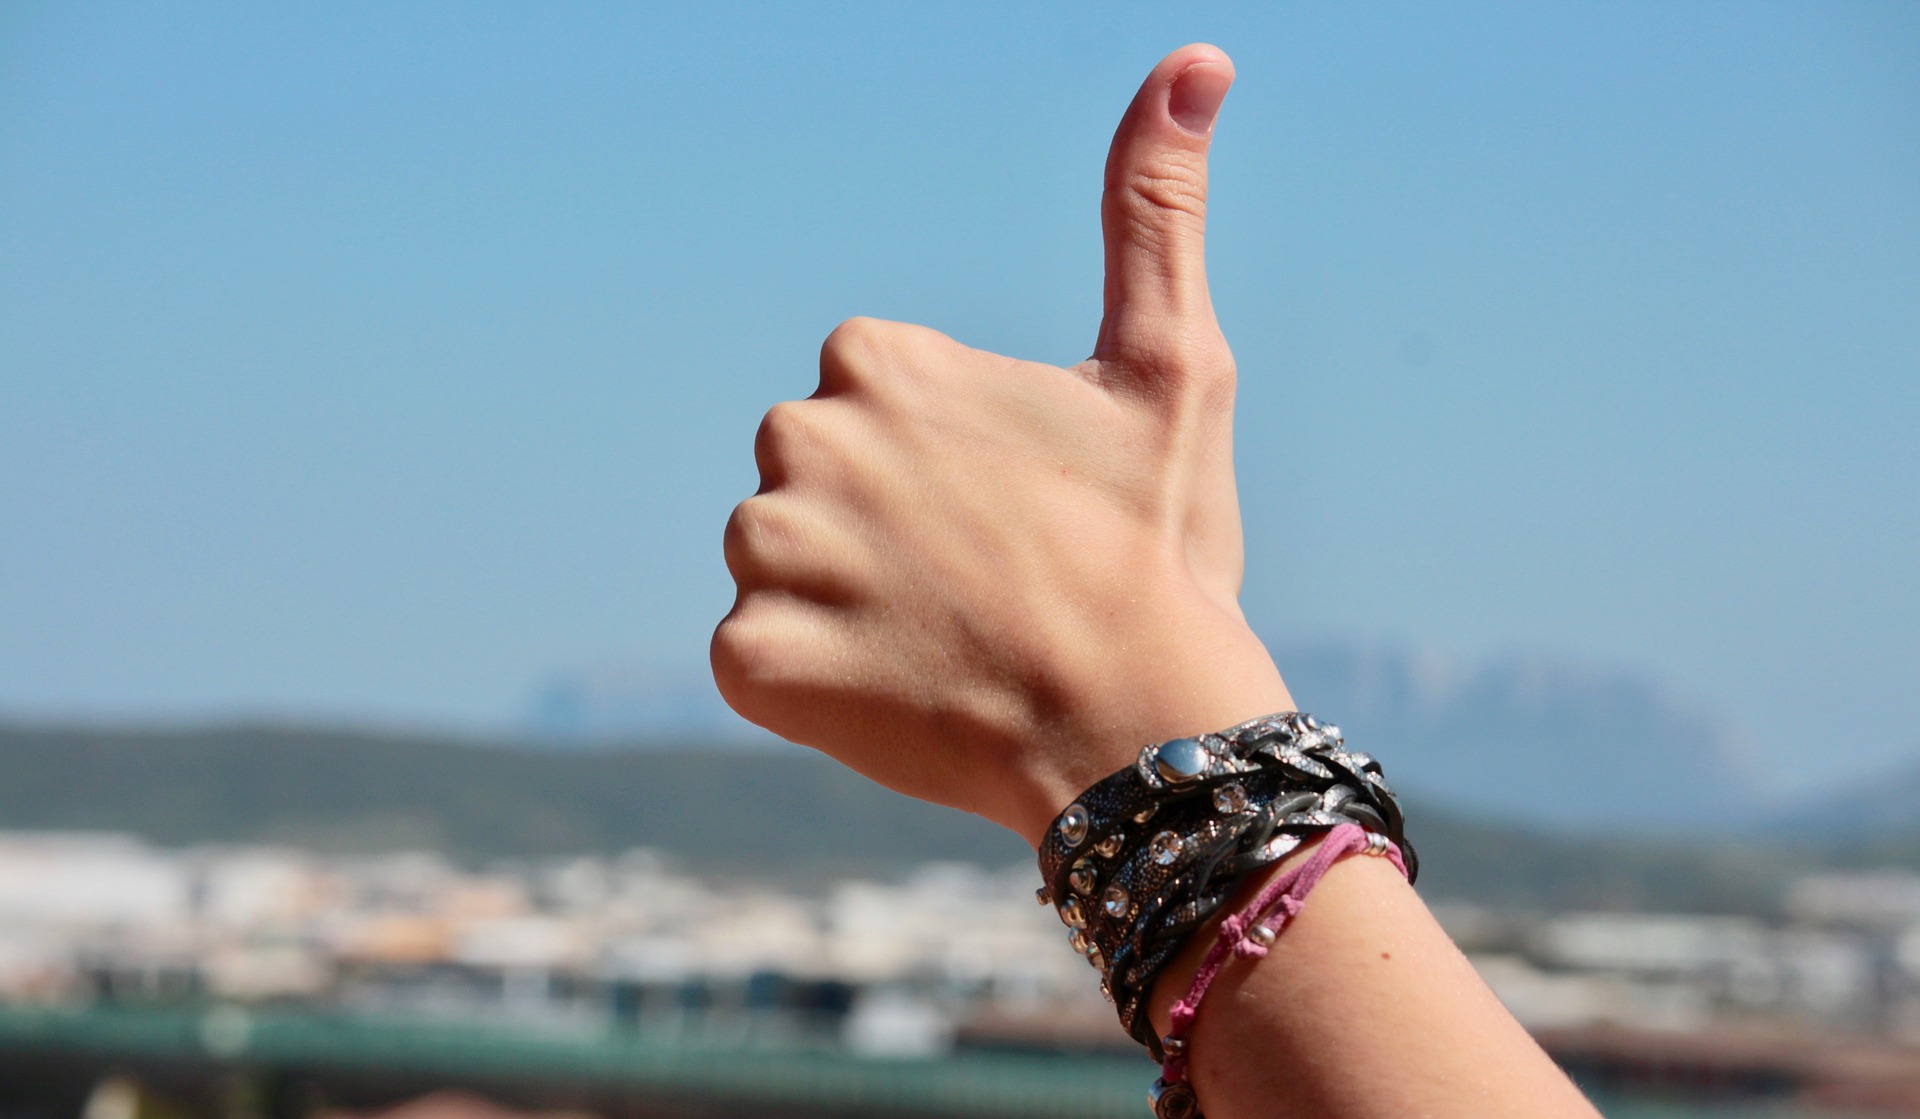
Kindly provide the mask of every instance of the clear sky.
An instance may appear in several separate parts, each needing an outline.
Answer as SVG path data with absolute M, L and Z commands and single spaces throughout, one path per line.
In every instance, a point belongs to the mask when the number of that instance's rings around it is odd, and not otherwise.
M 696 665 L 730 596 L 718 540 L 729 507 L 754 488 L 750 433 L 770 402 L 810 392 L 818 340 L 854 313 L 920 321 L 976 345 L 1061 362 L 1086 355 L 1099 303 L 1098 183 L 1108 135 L 1138 81 L 1162 53 L 1189 40 L 1218 42 L 1241 73 L 1216 133 L 1210 254 L 1216 304 L 1243 371 L 1238 453 L 1249 533 L 1248 615 L 1272 643 L 1331 638 L 1402 643 L 1465 659 L 1523 650 L 1640 671 L 1742 720 L 1784 773 L 1920 755 L 1920 6 L 1895 4 L 1247 5 L 93 5 L 64 2 L 0 7 L 0 714 L 142 717 L 248 712 L 479 725 L 515 719 L 545 674 L 609 659 Z

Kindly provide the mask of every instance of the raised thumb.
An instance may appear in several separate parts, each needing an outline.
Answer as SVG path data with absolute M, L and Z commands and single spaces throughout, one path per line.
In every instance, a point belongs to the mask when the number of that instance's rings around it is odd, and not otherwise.
M 1235 74 L 1230 59 L 1216 47 L 1198 44 L 1180 48 L 1161 61 L 1143 83 L 1116 130 L 1106 165 L 1102 210 L 1105 256 L 1103 319 L 1093 357 L 1102 363 L 1123 365 L 1137 377 L 1179 373 L 1184 365 L 1224 348 L 1208 294 L 1204 257 L 1204 234 L 1207 191 L 1207 155 L 1215 118 Z

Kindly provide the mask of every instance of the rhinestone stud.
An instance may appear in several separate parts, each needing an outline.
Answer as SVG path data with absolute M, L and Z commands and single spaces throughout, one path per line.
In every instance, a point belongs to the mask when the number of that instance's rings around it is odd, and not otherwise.
M 1165 830 L 1156 834 L 1149 843 L 1148 851 L 1150 860 L 1155 864 L 1163 867 L 1172 865 L 1181 857 L 1185 844 L 1181 837 L 1173 831 Z
M 1247 808 L 1248 802 L 1247 794 L 1243 786 L 1237 782 L 1231 782 L 1214 789 L 1212 796 L 1212 802 L 1216 811 L 1224 815 L 1234 815 L 1242 812 Z
M 1209 754 L 1197 740 L 1186 738 L 1170 740 L 1155 749 L 1154 766 L 1160 777 L 1170 785 L 1182 785 L 1191 783 L 1204 775 L 1208 766 Z
M 1124 842 L 1124 834 L 1120 832 L 1114 832 L 1101 840 L 1094 849 L 1097 854 L 1104 858 L 1111 858 L 1120 852 Z
M 1073 929 L 1084 929 L 1087 924 L 1087 916 L 1078 898 L 1069 898 L 1059 906 L 1059 913 L 1063 922 Z
M 1087 837 L 1090 824 L 1090 816 L 1085 806 L 1077 802 L 1068 807 L 1061 816 L 1058 823 L 1059 833 L 1069 848 L 1077 848 Z
M 1070 873 L 1069 880 L 1070 887 L 1075 893 L 1085 896 L 1091 896 L 1097 885 L 1097 872 L 1091 861 L 1084 858 L 1076 862 Z
M 1102 898 L 1101 905 L 1106 914 L 1115 919 L 1124 919 L 1131 910 L 1131 899 L 1126 889 L 1117 883 L 1108 887 Z

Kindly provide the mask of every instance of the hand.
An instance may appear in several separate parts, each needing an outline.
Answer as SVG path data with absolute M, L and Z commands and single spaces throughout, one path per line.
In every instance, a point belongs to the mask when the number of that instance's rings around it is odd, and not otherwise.
M 1093 357 L 1069 370 L 982 353 L 921 327 L 853 319 L 826 340 L 816 394 L 770 411 L 755 444 L 763 485 L 729 520 L 725 553 L 740 594 L 712 640 L 716 681 L 739 713 L 901 791 L 989 816 L 1034 840 L 1078 791 L 1130 760 L 1140 745 L 1292 707 L 1286 688 L 1236 606 L 1243 555 L 1230 452 L 1234 368 L 1207 298 L 1202 249 L 1208 137 L 1233 71 L 1220 51 L 1197 45 L 1174 52 L 1150 73 L 1119 126 L 1108 160 L 1102 215 L 1107 252 L 1104 315 Z M 1189 1040 L 1192 1078 L 1208 1113 L 1222 1119 L 1261 1115 L 1599 1118 L 1476 976 L 1402 878 L 1373 859 L 1328 876 L 1266 961 L 1235 961 L 1217 979 Z M 1161 977 L 1153 1013 L 1160 1028 L 1211 940 L 1204 929 Z M 1394 1038 L 1392 1046 L 1353 1046 L 1353 1037 Z
M 1120 123 L 1108 158 L 1102 212 L 1106 251 L 1104 315 L 1091 359 L 1066 369 L 974 350 L 930 329 L 856 318 L 835 329 L 822 350 L 818 392 L 770 410 L 755 441 L 762 486 L 728 521 L 724 550 L 739 596 L 712 639 L 713 670 L 724 697 L 743 716 L 789 739 L 816 747 L 896 790 L 991 817 L 1033 840 L 1077 791 L 1127 762 L 1142 743 L 1214 729 L 1291 705 L 1284 684 L 1236 605 L 1244 559 L 1230 448 L 1235 368 L 1207 296 L 1203 249 L 1207 151 L 1214 118 L 1234 75 L 1229 60 L 1213 47 L 1188 46 L 1165 58 L 1148 77 Z

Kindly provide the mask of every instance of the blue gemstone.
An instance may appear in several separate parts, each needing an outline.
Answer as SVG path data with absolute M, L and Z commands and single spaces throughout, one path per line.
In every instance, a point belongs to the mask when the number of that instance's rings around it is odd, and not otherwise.
M 1197 740 L 1183 738 L 1169 741 L 1158 747 L 1155 757 L 1155 767 L 1160 776 L 1170 784 L 1185 784 L 1201 778 L 1208 769 L 1210 755 Z

